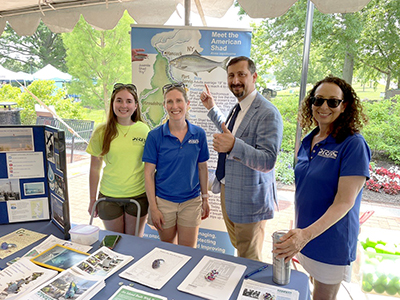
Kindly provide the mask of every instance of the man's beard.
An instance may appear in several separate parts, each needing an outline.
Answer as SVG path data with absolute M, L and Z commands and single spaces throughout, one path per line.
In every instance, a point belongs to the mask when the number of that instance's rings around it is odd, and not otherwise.
M 235 95 L 236 98 L 240 98 L 244 96 L 245 91 L 244 90 L 244 86 L 242 85 L 235 85 L 231 84 L 230 87 L 231 92 Z M 239 92 L 235 92 L 234 89 L 236 87 L 242 87 L 243 89 L 243 91 Z

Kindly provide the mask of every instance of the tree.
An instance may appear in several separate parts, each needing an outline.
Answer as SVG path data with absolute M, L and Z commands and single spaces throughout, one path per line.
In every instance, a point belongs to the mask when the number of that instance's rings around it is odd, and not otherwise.
M 64 33 L 63 36 L 64 43 L 67 50 L 67 64 L 69 72 L 74 78 L 69 87 L 69 94 L 81 94 L 82 104 L 97 107 L 104 106 L 107 112 L 109 99 L 112 89 L 112 85 L 117 82 L 131 82 L 131 67 L 130 38 L 129 33 L 130 29 L 130 25 L 134 21 L 126 12 L 117 25 L 113 30 L 103 31 L 99 31 L 92 28 L 82 17 L 71 33 Z
M 375 80 L 385 77 L 386 82 L 385 93 L 388 91 L 392 78 L 396 79 L 400 83 L 400 24 L 400 0 L 390 0 L 372 0 L 367 8 L 362 11 L 362 18 L 365 28 L 360 39 L 362 50 L 359 56 L 360 60 L 359 69 L 360 67 L 360 73 L 365 74 L 367 80 Z
M 14 71 L 23 71 L 28 73 L 32 73 L 49 64 L 64 72 L 68 72 L 65 65 L 65 59 L 66 53 L 60 33 L 59 34 L 51 32 L 41 21 L 36 31 L 32 36 L 18 36 L 12 28 L 8 24 L 0 39 L 0 61 L 4 67 Z
M 265 72 L 273 66 L 274 72 L 278 82 L 285 85 L 294 82 L 300 82 L 302 59 L 304 40 L 307 2 L 303 0 L 295 3 L 284 16 L 273 19 L 266 19 L 258 26 L 254 26 L 252 54 L 258 65 L 261 65 L 261 70 Z M 356 41 L 362 29 L 358 14 L 323 14 L 315 9 L 314 13 L 308 77 L 307 83 L 313 83 L 330 73 L 340 77 L 344 77 L 351 83 L 354 60 L 359 47 Z

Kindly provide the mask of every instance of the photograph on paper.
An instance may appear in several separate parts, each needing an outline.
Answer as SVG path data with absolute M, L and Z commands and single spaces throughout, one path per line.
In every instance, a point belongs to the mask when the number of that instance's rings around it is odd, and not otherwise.
M 33 137 L 32 128 L 0 128 L 0 152 L 11 152 L 30 151 L 34 151 Z
M 17 179 L 0 179 L 0 201 L 19 200 L 21 199 L 19 184 L 19 180 Z
M 25 183 L 23 184 L 24 190 L 24 195 L 27 196 L 38 195 L 42 195 L 45 193 L 45 189 L 44 182 L 31 182 L 29 183 Z

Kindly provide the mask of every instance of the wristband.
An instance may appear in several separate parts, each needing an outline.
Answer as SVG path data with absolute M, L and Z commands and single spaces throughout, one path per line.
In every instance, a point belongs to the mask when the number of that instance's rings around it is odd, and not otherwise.
M 209 198 L 209 194 L 207 193 L 208 194 L 203 194 L 202 193 L 201 198 L 205 199 L 203 198 Z

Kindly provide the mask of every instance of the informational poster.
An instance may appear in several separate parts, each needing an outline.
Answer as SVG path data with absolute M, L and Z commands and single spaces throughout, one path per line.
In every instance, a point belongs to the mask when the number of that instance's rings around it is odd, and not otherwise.
M 200 95 L 207 84 L 217 104 L 223 113 L 227 114 L 237 101 L 228 89 L 227 80 L 226 66 L 230 59 L 237 56 L 250 56 L 251 40 L 251 30 L 193 27 L 168 27 L 140 26 L 132 25 L 131 32 L 131 43 L 132 49 L 145 49 L 137 52 L 137 60 L 132 61 L 132 81 L 137 87 L 142 112 L 146 122 L 152 129 L 164 123 L 167 119 L 167 115 L 163 107 L 163 98 L 162 87 L 166 84 L 174 82 L 184 82 L 188 90 L 188 96 L 190 101 L 189 112 L 189 121 L 201 127 L 206 131 L 210 155 L 208 163 L 210 182 L 214 177 L 217 161 L 217 154 L 212 147 L 212 135 L 218 131 L 213 123 L 208 119 L 206 110 L 200 100 Z M 210 217 L 201 223 L 197 248 L 228 254 L 234 254 L 234 249 L 229 240 L 223 220 L 220 204 L 220 197 L 209 192 L 211 210 Z M 158 236 L 156 231 L 147 227 L 145 233 L 146 237 L 154 238 Z M 140 53 L 148 54 L 144 59 Z
M 55 224 L 64 232 L 65 238 L 69 238 L 68 232 L 70 228 L 66 166 L 65 139 L 64 132 L 50 126 L 0 126 L 0 224 L 52 219 Z

